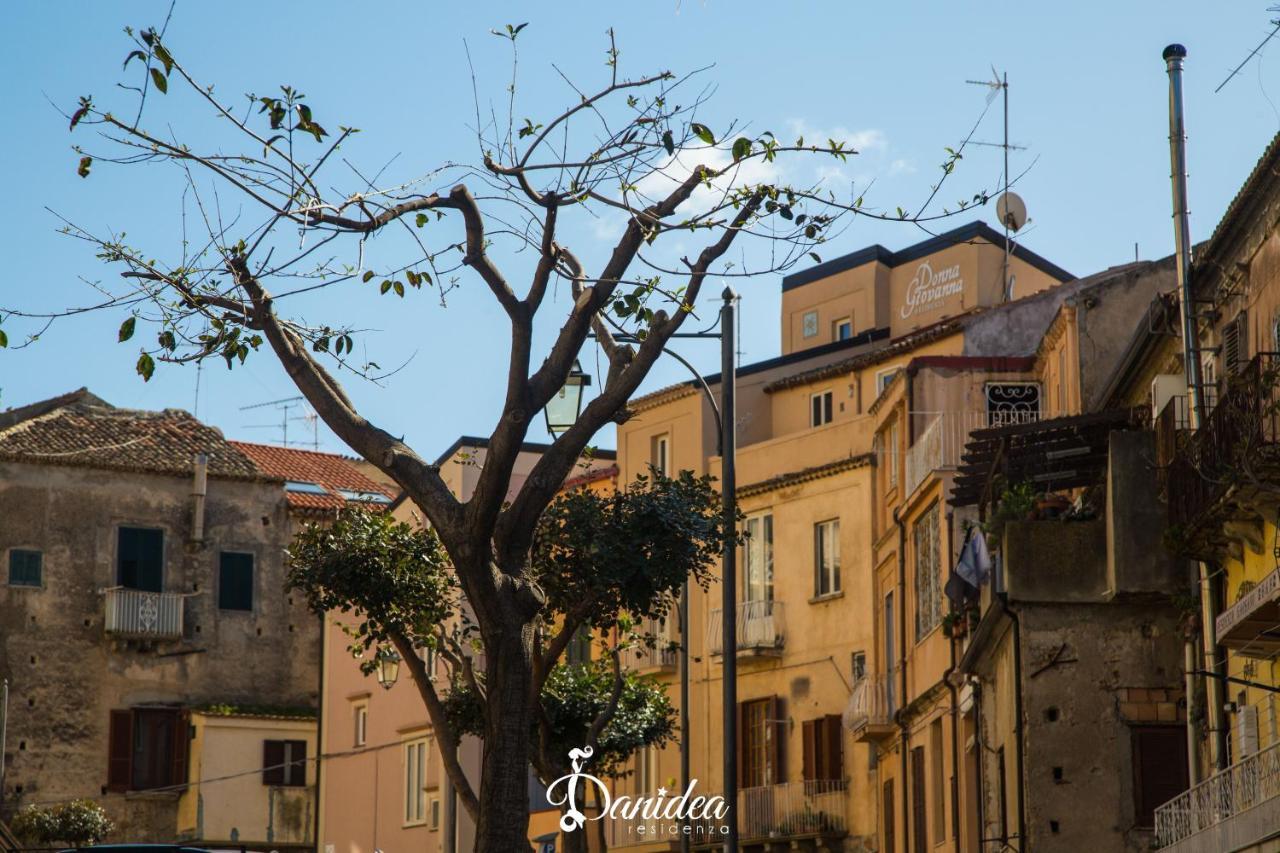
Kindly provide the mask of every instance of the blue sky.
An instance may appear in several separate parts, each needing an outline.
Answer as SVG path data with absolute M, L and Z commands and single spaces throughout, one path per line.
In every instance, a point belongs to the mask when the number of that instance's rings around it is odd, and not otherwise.
M 605 30 L 616 29 L 624 76 L 713 65 L 701 78 L 717 87 L 703 119 L 714 128 L 737 118 L 758 131 L 853 138 L 864 152 L 825 175 L 840 193 L 872 184 L 866 203 L 883 208 L 919 205 L 936 179 L 945 146 L 956 146 L 982 111 L 985 92 L 964 80 L 988 78 L 992 65 L 1010 75 L 1012 140 L 1029 148 L 1014 155 L 1013 173 L 1032 166 L 1018 187 L 1033 217 L 1023 243 L 1079 276 L 1132 259 L 1162 257 L 1172 250 L 1163 46 L 1179 40 L 1189 48 L 1187 91 L 1192 236 L 1204 240 L 1280 124 L 1280 48 L 1274 44 L 1218 94 L 1212 91 L 1269 29 L 1265 3 L 1152 2 L 981 4 L 831 2 L 789 4 L 682 0 L 641 4 L 205 3 L 179 1 L 166 41 L 176 55 L 222 93 L 265 92 L 284 82 L 303 88 L 322 123 L 352 125 L 364 132 L 342 153 L 363 170 L 376 171 L 395 156 L 387 175 L 418 175 L 445 160 L 474 159 L 474 109 L 465 49 L 470 48 L 483 100 L 501 104 L 510 72 L 509 45 L 488 33 L 495 26 L 530 21 L 520 36 L 519 115 L 542 116 L 572 98 L 552 64 L 587 88 L 604 80 Z M 172 168 L 96 166 L 88 180 L 75 176 L 74 138 L 52 103 L 69 111 L 82 93 L 122 105 L 120 64 L 129 47 L 121 29 L 159 24 L 169 3 L 92 4 L 49 1 L 9 4 L 0 52 L 7 202 L 0 211 L 5 267 L 0 283 L 0 309 L 49 310 L 89 302 L 92 281 L 114 277 L 84 245 L 57 234 L 53 211 L 93 230 L 120 229 L 157 256 L 173 252 L 183 184 Z M 304 306 L 310 318 L 358 317 L 372 332 L 360 343 L 383 365 L 408 364 L 381 388 L 349 378 L 348 390 L 369 417 L 432 457 L 460 434 L 488 434 L 500 407 L 507 343 L 499 310 L 477 281 L 464 281 L 445 309 L 423 293 L 392 305 L 357 289 L 329 291 Z M 197 394 L 195 368 L 161 367 L 146 385 L 133 372 L 139 342 L 115 343 L 123 312 L 60 319 L 35 346 L 0 351 L 0 407 L 20 405 L 85 385 L 120 407 L 192 409 Z M 232 372 L 211 361 L 200 373 L 199 417 L 239 439 L 278 441 L 277 412 L 239 408 L 297 393 L 266 353 Z M 778 275 L 742 282 L 743 359 L 749 363 L 778 353 Z M 877 241 L 895 249 L 928 236 L 913 227 L 855 220 L 822 253 L 829 258 Z M 999 150 L 971 148 L 953 179 L 955 196 L 997 185 Z M 199 133 L 206 113 L 175 87 L 153 121 Z M 605 257 L 609 224 L 574 223 L 562 238 L 592 262 Z M 718 367 L 715 343 L 684 343 L 681 352 L 709 372 Z M 684 378 L 678 364 L 656 369 L 646 389 Z M 975 138 L 996 141 L 1000 132 L 998 107 L 991 110 Z M 11 343 L 20 343 L 28 327 L 16 316 L 3 322 Z M 527 271 L 523 258 L 500 258 L 516 280 Z M 954 221 L 996 217 L 990 206 Z M 322 449 L 343 449 L 322 428 Z M 309 429 L 295 421 L 290 439 Z M 564 294 L 546 312 L 566 308 Z

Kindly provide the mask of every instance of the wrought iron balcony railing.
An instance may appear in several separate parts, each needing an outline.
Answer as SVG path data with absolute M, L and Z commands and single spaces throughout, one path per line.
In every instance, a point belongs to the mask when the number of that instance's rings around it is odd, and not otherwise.
M 852 732 L 856 740 L 874 740 L 896 731 L 894 716 L 896 709 L 896 671 L 885 674 L 867 674 L 855 681 L 849 702 L 843 714 L 843 725 Z
M 152 592 L 121 587 L 105 589 L 105 631 L 109 634 L 130 639 L 180 639 L 183 634 L 183 595 L 176 593 Z
M 1280 741 L 1223 770 L 1156 809 L 1155 816 L 1156 843 L 1160 849 L 1171 847 L 1197 834 L 1225 823 L 1256 807 L 1280 799 Z
M 1226 379 L 1220 394 L 1206 387 L 1206 399 L 1209 409 L 1197 431 L 1190 431 L 1186 397 L 1172 398 L 1157 418 L 1157 461 L 1161 469 L 1161 482 L 1169 505 L 1170 521 L 1189 529 L 1198 525 L 1230 489 L 1241 482 L 1242 465 L 1257 466 L 1266 450 L 1280 442 L 1280 395 L 1276 386 L 1280 375 L 1280 353 L 1263 352 L 1258 354 L 1237 374 Z
M 783 602 L 772 600 L 745 601 L 736 606 L 736 648 L 739 653 L 768 654 L 780 651 L 783 647 L 785 628 Z M 711 655 L 720 655 L 723 651 L 723 622 L 721 610 L 711 610 L 708 627 L 708 643 Z
M 623 663 L 630 668 L 640 670 L 656 668 L 671 668 L 676 667 L 679 638 L 673 624 L 676 617 L 673 611 L 666 620 L 648 619 L 642 620 L 635 630 L 643 639 L 630 648 L 626 650 Z M 652 638 L 653 646 L 648 646 L 648 638 Z

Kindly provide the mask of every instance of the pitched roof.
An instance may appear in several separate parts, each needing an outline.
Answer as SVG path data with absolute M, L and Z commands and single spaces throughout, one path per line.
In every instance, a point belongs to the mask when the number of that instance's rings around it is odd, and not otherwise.
M 207 456 L 209 477 L 248 480 L 269 479 L 240 451 L 227 442 L 219 430 L 201 423 L 184 410 L 168 409 L 158 412 L 115 408 L 83 388 L 75 392 L 0 413 L 0 459 L 30 463 L 94 468 L 104 470 L 138 472 L 190 477 L 195 455 L 202 452 Z
M 302 511 L 324 511 L 340 509 L 353 499 L 343 495 L 342 491 L 393 499 L 396 492 L 373 480 L 360 471 L 354 458 L 330 453 L 239 441 L 229 442 L 242 453 L 267 477 L 286 481 L 286 499 L 291 509 Z M 288 484 L 297 484 L 301 487 L 315 486 L 314 490 L 299 491 Z

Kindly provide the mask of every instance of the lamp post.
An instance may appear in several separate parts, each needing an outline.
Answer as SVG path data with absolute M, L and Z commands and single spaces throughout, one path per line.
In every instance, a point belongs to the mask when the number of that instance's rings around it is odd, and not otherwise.
M 737 511 L 735 457 L 736 453 L 735 401 L 736 371 L 736 304 L 739 297 L 731 287 L 723 289 L 718 332 L 706 331 L 674 334 L 679 338 L 719 338 L 721 342 L 721 396 L 719 404 L 706 380 L 686 359 L 664 347 L 662 352 L 671 356 L 689 370 L 710 406 L 717 425 L 717 449 L 722 461 L 722 507 L 726 535 L 722 553 L 722 648 L 724 661 L 723 710 L 723 784 L 727 808 L 728 832 L 725 839 L 724 853 L 739 853 L 738 825 L 736 643 L 736 547 Z M 690 782 L 689 735 L 690 674 L 689 669 L 689 590 L 687 580 L 683 587 L 679 606 L 681 634 L 680 661 L 680 704 L 681 790 L 687 790 Z M 548 430 L 557 435 L 570 427 L 581 407 L 581 388 L 590 384 L 590 377 L 581 373 L 577 361 L 566 383 L 567 390 L 576 375 L 584 380 L 578 382 L 572 418 L 563 423 L 558 432 L 552 426 L 551 403 L 547 408 Z M 680 832 L 681 853 L 689 853 L 691 840 L 688 834 Z M 625 334 L 614 334 L 617 343 L 640 343 L 639 339 Z
M 379 651 L 377 657 L 376 677 L 378 682 L 385 690 L 389 690 L 394 686 L 398 679 L 401 657 L 395 650 L 385 649 Z
M 575 359 L 573 366 L 564 385 L 547 404 L 544 410 L 548 432 L 554 437 L 558 437 L 574 425 L 581 411 L 583 396 L 583 389 L 591 384 L 591 376 L 582 371 L 579 361 Z

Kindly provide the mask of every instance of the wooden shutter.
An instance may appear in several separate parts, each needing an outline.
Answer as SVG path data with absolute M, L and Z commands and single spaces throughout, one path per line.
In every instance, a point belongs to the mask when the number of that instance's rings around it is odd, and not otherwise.
M 1239 373 L 1247 361 L 1247 314 L 1242 310 L 1232 322 L 1223 327 L 1222 334 L 1222 357 L 1224 372 L 1228 375 L 1235 375 Z
M 171 785 L 186 785 L 188 781 L 189 716 L 186 712 L 175 712 L 172 729 L 171 774 Z
M 819 778 L 817 769 L 818 753 L 818 728 L 820 721 L 816 720 L 810 720 L 802 723 L 802 778 L 806 781 L 812 781 Z
M 925 758 L 923 746 L 911 749 L 911 804 L 913 849 L 918 853 L 927 853 L 928 849 L 926 809 Z
M 281 785 L 285 784 L 286 769 L 283 765 L 285 760 L 285 748 L 284 741 L 276 740 L 264 740 L 263 761 L 263 785 Z
M 828 715 L 822 720 L 824 733 L 822 740 L 823 754 L 822 762 L 823 778 L 830 780 L 840 780 L 844 779 L 843 772 L 842 721 L 840 715 Z
M 766 784 L 779 784 L 786 781 L 786 746 L 787 728 L 785 710 L 785 698 L 775 696 L 770 699 L 768 714 L 767 730 L 770 734 L 770 749 L 768 753 L 769 766 L 766 775 Z
M 883 810 L 882 808 L 884 853 L 896 853 L 896 843 L 895 822 L 896 818 L 893 779 L 884 782 L 883 787 Z
M 1154 809 L 1188 789 L 1187 755 L 1184 728 L 1171 726 L 1132 727 L 1134 782 L 1136 806 L 1135 823 L 1142 828 L 1154 826 Z
M 108 772 L 107 789 L 111 791 L 126 791 L 130 789 L 132 778 L 133 729 L 133 715 L 131 710 L 110 710 L 108 737 Z

